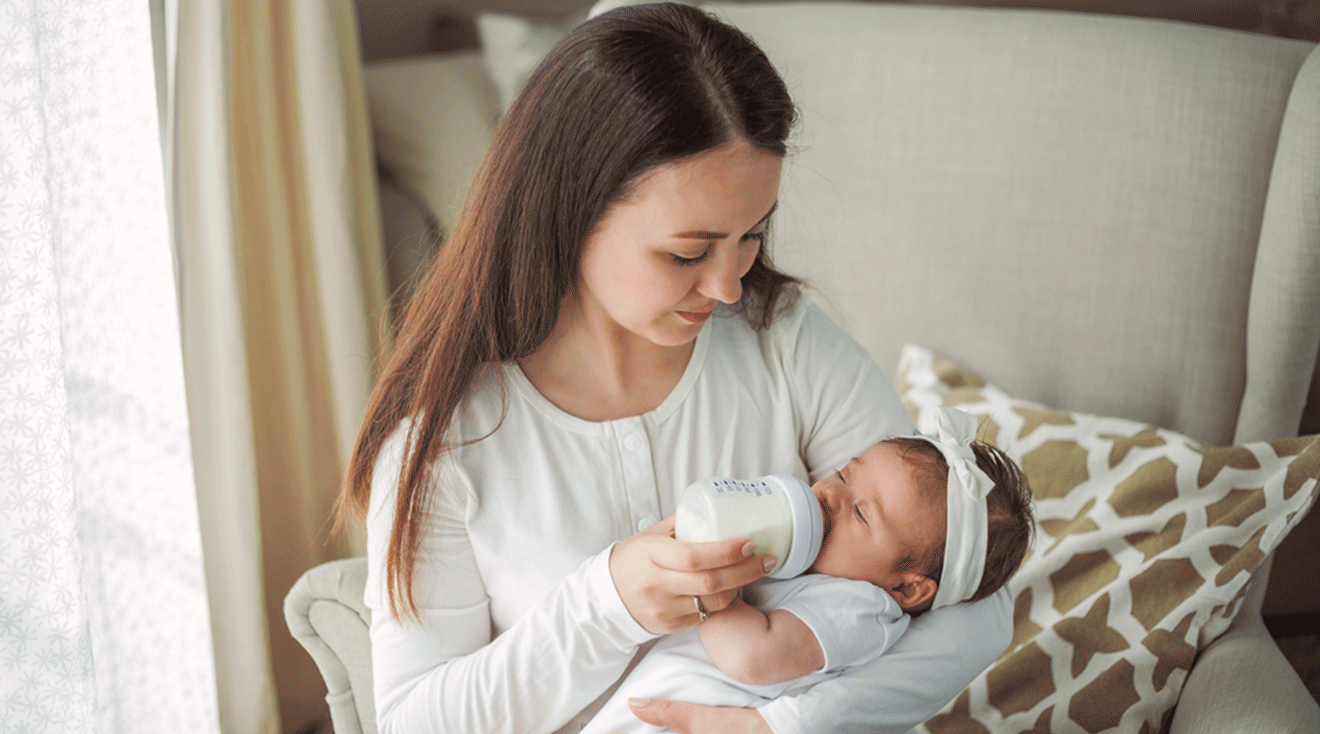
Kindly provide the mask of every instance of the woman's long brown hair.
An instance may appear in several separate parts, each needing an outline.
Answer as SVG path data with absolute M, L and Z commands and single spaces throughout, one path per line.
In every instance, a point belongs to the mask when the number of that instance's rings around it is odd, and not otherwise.
M 698 154 L 740 137 L 763 151 L 782 156 L 797 113 L 783 81 L 760 49 L 744 34 L 702 11 L 680 4 L 624 7 L 585 22 L 560 42 L 537 67 L 499 124 L 453 230 L 409 302 L 369 404 L 350 460 L 340 502 L 341 518 L 365 519 L 376 460 L 385 441 L 409 418 L 385 572 L 392 614 L 418 618 L 412 579 L 425 529 L 426 512 L 433 493 L 428 467 L 455 445 L 446 437 L 451 420 L 482 364 L 527 358 L 550 336 L 563 301 L 577 283 L 580 250 L 592 228 L 610 204 L 625 199 L 640 176 L 654 167 Z M 770 323 L 794 279 L 774 269 L 763 249 L 744 278 L 744 312 L 757 329 Z

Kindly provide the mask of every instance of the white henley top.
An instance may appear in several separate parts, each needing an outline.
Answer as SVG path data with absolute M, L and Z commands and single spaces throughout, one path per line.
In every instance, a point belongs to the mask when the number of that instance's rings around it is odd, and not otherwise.
M 913 426 L 887 379 L 866 351 L 805 297 L 767 329 L 755 332 L 743 317 L 722 306 L 700 332 L 684 375 L 660 406 L 642 415 L 600 422 L 585 421 L 559 410 L 533 387 L 516 364 L 489 364 L 482 369 L 451 423 L 451 439 L 475 442 L 452 451 L 433 467 L 434 493 L 413 585 L 423 623 L 395 620 L 389 612 L 385 568 L 404 430 L 386 442 L 377 461 L 367 522 L 368 578 L 364 601 L 372 612 L 371 639 L 377 721 L 381 734 L 432 732 L 524 734 L 576 730 L 626 669 L 650 635 L 629 616 L 607 569 L 611 545 L 673 513 L 676 493 L 695 480 L 716 476 L 744 478 L 783 472 L 814 482 L 886 436 L 911 433 Z M 759 710 L 777 734 L 857 730 L 902 732 L 936 712 L 1007 648 L 1012 632 L 1012 606 L 1006 591 L 984 601 L 945 608 L 920 616 L 887 654 L 796 696 L 778 698 Z

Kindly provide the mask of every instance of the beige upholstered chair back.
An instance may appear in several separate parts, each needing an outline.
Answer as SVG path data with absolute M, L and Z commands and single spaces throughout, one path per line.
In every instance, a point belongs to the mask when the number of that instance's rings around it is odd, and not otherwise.
M 1313 44 L 1170 22 L 1061 12 L 829 3 L 750 5 L 708 4 L 758 40 L 784 73 L 803 114 L 797 152 L 787 168 L 772 245 L 779 264 L 816 282 L 825 303 L 890 371 L 904 342 L 919 342 L 959 361 L 1016 395 L 1060 407 L 1143 420 L 1218 444 L 1296 434 L 1320 340 L 1320 60 Z

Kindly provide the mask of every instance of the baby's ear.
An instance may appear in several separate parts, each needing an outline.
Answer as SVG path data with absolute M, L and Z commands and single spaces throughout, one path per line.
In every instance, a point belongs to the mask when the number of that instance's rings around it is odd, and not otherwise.
M 887 589 L 901 608 L 906 611 L 923 604 L 934 597 L 938 588 L 938 583 L 916 571 L 910 571 L 901 574 L 901 582 L 897 585 Z

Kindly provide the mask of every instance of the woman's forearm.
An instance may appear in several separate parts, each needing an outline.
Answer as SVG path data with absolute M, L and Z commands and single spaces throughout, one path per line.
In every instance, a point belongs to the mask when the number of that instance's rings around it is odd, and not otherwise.
M 592 559 L 569 576 L 507 631 L 483 645 L 481 617 L 484 605 L 463 610 L 422 610 L 425 626 L 388 620 L 372 628 L 378 727 L 382 733 L 425 731 L 523 734 L 554 731 L 579 712 L 622 674 L 640 642 L 650 638 L 623 610 L 608 575 L 607 553 Z M 489 612 L 485 613 L 485 636 L 489 638 Z M 449 623 L 450 630 L 434 628 Z

